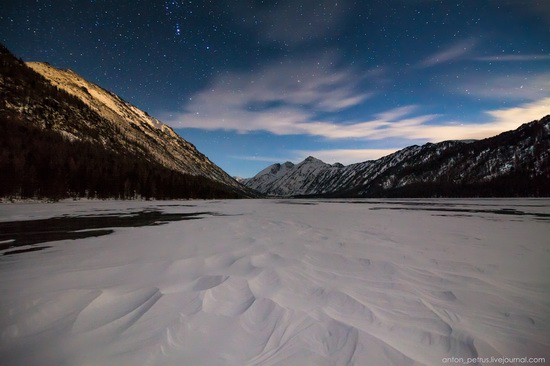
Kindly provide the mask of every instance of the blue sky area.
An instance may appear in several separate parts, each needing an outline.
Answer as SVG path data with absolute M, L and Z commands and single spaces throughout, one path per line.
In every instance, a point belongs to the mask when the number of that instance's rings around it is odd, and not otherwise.
M 252 176 L 267 165 L 288 160 L 298 162 L 311 154 L 329 163 L 340 162 L 347 164 L 377 158 L 409 145 L 453 139 L 467 139 L 488 137 L 550 114 L 550 0 L 471 0 L 299 1 L 291 0 L 269 1 L 248 0 L 218 1 L 51 1 L 3 1 L 0 17 L 0 41 L 25 61 L 46 61 L 59 68 L 70 68 L 90 81 L 110 90 L 168 124 L 230 174 L 245 177 Z

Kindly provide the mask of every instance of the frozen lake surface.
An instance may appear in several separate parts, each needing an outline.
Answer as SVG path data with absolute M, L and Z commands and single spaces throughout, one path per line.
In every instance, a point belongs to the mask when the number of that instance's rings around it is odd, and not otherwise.
M 273 200 L 134 202 L 100 201 L 68 201 L 52 204 L 2 204 L 0 210 L 0 364 L 12 365 L 443 365 L 448 358 L 543 357 L 550 361 L 550 199 L 486 199 L 482 200 Z

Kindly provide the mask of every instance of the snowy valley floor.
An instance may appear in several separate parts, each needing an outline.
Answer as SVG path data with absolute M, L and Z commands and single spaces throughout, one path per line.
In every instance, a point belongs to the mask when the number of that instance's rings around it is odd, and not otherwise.
M 134 202 L 98 201 L 0 205 L 0 315 L 0 363 L 7 365 L 429 365 L 458 364 L 446 358 L 542 357 L 550 364 L 550 199 L 496 200 L 269 200 Z

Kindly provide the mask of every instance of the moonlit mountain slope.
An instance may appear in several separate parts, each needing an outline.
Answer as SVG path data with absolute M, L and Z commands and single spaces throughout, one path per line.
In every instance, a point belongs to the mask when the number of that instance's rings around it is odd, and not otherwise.
M 110 128 L 103 128 L 99 126 L 90 126 L 98 135 L 96 139 L 106 146 L 110 145 L 113 138 L 118 139 L 117 143 L 123 145 L 125 149 L 142 154 L 170 169 L 194 175 L 201 175 L 241 190 L 242 186 L 238 183 L 201 153 L 191 144 L 175 133 L 171 128 L 132 105 L 126 102 L 116 95 L 84 79 L 70 70 L 60 70 L 46 63 L 30 62 L 26 64 L 47 79 L 54 85 L 77 97 L 111 124 Z M 81 130 L 70 126 L 59 126 L 69 138 L 89 138 L 89 136 L 83 136 Z M 113 130 L 117 132 L 113 137 Z

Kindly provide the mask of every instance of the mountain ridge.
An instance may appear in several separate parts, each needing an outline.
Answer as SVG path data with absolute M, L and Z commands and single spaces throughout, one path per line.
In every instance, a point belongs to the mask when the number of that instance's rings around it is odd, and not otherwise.
M 461 141 L 454 140 L 410 146 L 376 160 L 367 161 L 346 166 L 326 163 L 311 157 L 295 165 L 283 175 L 277 177 L 270 173 L 270 165 L 254 177 L 243 180 L 244 185 L 270 196 L 349 197 L 375 197 L 494 196 L 550 196 L 550 115 L 539 120 L 524 124 L 512 131 L 508 131 L 486 139 Z
M 149 148 L 145 152 L 152 153 L 155 159 L 169 168 L 193 175 L 205 175 L 205 170 L 209 170 L 208 177 L 222 182 L 226 184 L 235 186 L 234 180 L 213 163 L 193 145 L 178 135 L 168 126 L 132 105 L 113 93 L 93 83 L 89 82 L 71 70 L 64 70 L 58 69 L 46 63 L 36 62 L 28 62 L 25 64 L 43 76 L 54 85 L 77 97 L 100 115 L 123 129 L 123 133 L 127 136 L 134 139 L 138 149 L 149 139 L 154 139 L 155 145 L 163 148 Z M 104 145 L 106 137 L 102 136 Z

